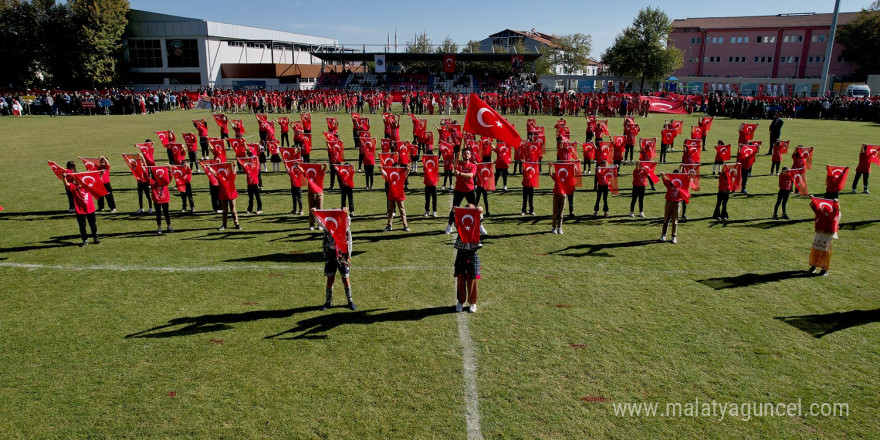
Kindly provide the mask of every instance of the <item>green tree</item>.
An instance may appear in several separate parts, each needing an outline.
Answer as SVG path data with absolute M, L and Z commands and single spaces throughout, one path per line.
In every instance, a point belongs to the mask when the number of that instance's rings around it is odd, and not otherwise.
M 482 52 L 480 48 L 480 42 L 475 40 L 469 40 L 465 47 L 463 48 L 462 49 L 462 53 L 480 53 Z
M 411 53 L 428 53 L 432 52 L 431 48 L 432 44 L 426 33 L 423 32 L 422 34 L 416 34 L 413 40 L 407 41 L 406 46 L 406 52 Z
M 437 48 L 436 53 L 456 53 L 460 50 L 458 46 L 448 35 L 441 43 Z
M 36 9 L 31 2 L 18 0 L 0 0 L 0 46 L 0 87 L 24 88 L 32 85 L 39 67 L 37 62 L 39 49 L 36 27 L 37 19 Z
M 661 80 L 683 65 L 683 51 L 667 44 L 669 35 L 672 29 L 672 23 L 669 17 L 660 10 L 649 7 L 640 11 L 631 26 L 624 29 L 621 33 L 617 35 L 612 45 L 603 53 L 601 62 L 606 65 L 609 71 L 616 75 L 637 77 L 641 78 L 640 89 L 644 89 L 644 84 L 646 80 L 653 82 Z
M 863 76 L 880 72 L 880 32 L 880 0 L 878 0 L 867 8 L 860 11 L 855 19 L 840 28 L 837 33 L 837 40 L 844 48 L 841 55 L 847 60 L 858 64 L 857 72 Z
M 128 0 L 68 0 L 70 9 L 73 27 L 77 44 L 75 53 L 76 67 L 73 78 L 82 85 L 94 86 L 100 84 L 107 84 L 113 81 L 118 75 L 117 68 L 121 53 L 121 39 L 127 24 L 127 14 L 130 8 Z
M 558 47 L 556 48 L 549 48 L 545 55 L 548 59 L 544 62 L 549 65 L 551 71 L 553 65 L 560 65 L 564 74 L 572 74 L 578 71 L 585 71 L 590 61 L 591 41 L 591 36 L 578 33 L 557 37 L 554 41 Z

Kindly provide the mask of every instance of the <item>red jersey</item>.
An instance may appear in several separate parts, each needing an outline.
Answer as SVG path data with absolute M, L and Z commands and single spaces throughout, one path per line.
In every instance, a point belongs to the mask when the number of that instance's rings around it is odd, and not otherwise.
M 467 177 L 459 175 L 456 177 L 456 181 L 454 189 L 455 192 L 470 192 L 474 190 L 474 182 L 473 177 Z M 454 168 L 459 172 L 462 173 L 475 175 L 477 171 L 477 167 L 474 163 L 470 162 L 459 161 Z

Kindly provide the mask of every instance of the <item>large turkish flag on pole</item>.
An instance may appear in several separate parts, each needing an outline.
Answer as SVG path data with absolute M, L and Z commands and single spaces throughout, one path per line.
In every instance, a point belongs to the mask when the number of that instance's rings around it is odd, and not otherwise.
M 476 95 L 472 93 L 469 98 L 467 110 L 463 130 L 478 135 L 487 136 L 501 141 L 509 145 L 520 145 L 521 138 L 512 125 Z

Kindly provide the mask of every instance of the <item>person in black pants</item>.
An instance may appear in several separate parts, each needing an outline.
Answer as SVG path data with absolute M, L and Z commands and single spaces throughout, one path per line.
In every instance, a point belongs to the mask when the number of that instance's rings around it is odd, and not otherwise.
M 606 162 L 602 161 L 597 167 L 596 178 L 596 188 L 597 198 L 594 207 L 594 212 L 593 217 L 597 217 L 600 204 L 600 201 L 603 201 L 603 210 L 605 217 L 607 217 L 609 209 L 607 200 L 609 191 L 609 185 L 607 179 L 607 175 L 603 174 L 600 178 L 599 168 L 606 167 Z
M 786 207 L 789 196 L 793 188 L 793 180 L 787 167 L 783 167 L 779 177 L 779 189 L 776 202 L 774 209 L 773 219 L 778 220 L 777 214 L 780 204 L 782 208 L 782 219 L 789 219 L 786 213 Z
M 771 155 L 773 152 L 773 147 L 780 138 L 781 136 L 781 129 L 785 121 L 782 120 L 780 112 L 775 112 L 774 117 L 770 124 L 769 129 L 769 135 L 770 139 L 769 143 L 770 147 L 768 150 L 767 155 Z
M 471 149 L 465 149 L 461 151 L 461 158 L 454 167 L 453 173 L 456 178 L 455 186 L 453 196 L 452 209 L 450 210 L 448 224 L 445 234 L 450 234 L 453 229 L 453 225 L 455 217 L 454 211 L 454 207 L 459 206 L 462 201 L 466 200 L 468 204 L 476 205 L 476 198 L 474 192 L 474 177 L 477 171 L 477 167 L 471 160 Z

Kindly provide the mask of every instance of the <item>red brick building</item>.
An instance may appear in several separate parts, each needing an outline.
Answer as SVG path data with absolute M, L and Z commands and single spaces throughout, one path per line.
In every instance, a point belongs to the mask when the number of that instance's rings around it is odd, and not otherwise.
M 825 58 L 832 18 L 832 14 L 803 13 L 766 16 L 719 17 L 677 19 L 673 21 L 673 31 L 670 35 L 670 44 L 684 51 L 684 65 L 673 74 L 678 77 L 765 78 L 820 78 Z M 852 73 L 856 66 L 842 59 L 841 55 L 842 47 L 836 43 L 833 48 L 829 74 L 841 77 Z M 837 24 L 839 28 L 855 18 L 857 13 L 839 13 Z

